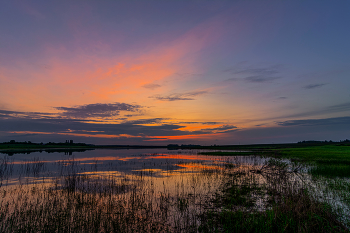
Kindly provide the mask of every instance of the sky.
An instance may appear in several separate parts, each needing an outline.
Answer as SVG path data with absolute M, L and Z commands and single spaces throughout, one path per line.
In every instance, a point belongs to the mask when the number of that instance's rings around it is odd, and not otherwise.
M 235 0 L 227 1 L 192 0 L 164 1 L 108 0 L 92 1 L 44 0 L 22 1 L 0 1 L 0 141 L 64 142 L 68 140 L 97 144 L 145 145 L 192 144 L 210 145 L 272 143 L 284 143 L 308 140 L 339 140 L 350 139 L 350 1 L 345 0 L 333 1 L 314 0 L 298 1 L 251 1 Z

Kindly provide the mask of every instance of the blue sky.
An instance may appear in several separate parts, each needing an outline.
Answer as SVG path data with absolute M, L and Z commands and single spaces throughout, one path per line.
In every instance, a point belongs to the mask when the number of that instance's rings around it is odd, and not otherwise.
M 349 1 L 218 1 L 5 1 L 0 3 L 0 123 L 0 141 L 19 140 L 40 142 L 73 140 L 99 144 L 163 144 L 174 143 L 223 144 L 298 142 L 302 140 L 337 140 L 349 138 L 350 114 L 350 60 Z

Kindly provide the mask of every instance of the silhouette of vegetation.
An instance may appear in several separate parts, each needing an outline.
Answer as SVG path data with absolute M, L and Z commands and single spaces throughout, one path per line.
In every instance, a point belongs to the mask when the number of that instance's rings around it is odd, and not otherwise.
M 349 232 L 350 220 L 350 172 L 350 148 L 348 140 L 338 142 L 317 142 L 313 141 L 285 144 L 226 146 L 214 146 L 205 148 L 216 150 L 201 153 L 214 155 L 222 159 L 220 163 L 215 163 L 216 169 L 203 166 L 199 172 L 190 173 L 192 178 L 186 182 L 174 183 L 175 189 L 156 190 L 155 185 L 160 178 L 142 170 L 139 175 L 129 176 L 98 175 L 97 164 L 88 165 L 97 169 L 93 172 L 82 173 L 76 160 L 56 162 L 62 172 L 55 179 L 55 183 L 50 186 L 46 184 L 22 185 L 14 189 L 7 189 L 9 177 L 14 171 L 13 163 L 6 157 L 0 160 L 0 195 L 2 199 L 0 206 L 0 232 L 156 232 Z M 23 178 L 33 176 L 40 180 L 40 175 L 47 167 L 42 161 L 35 159 L 21 164 Z M 91 145 L 91 149 L 108 148 L 129 148 L 133 146 L 95 146 Z M 180 148 L 194 149 L 199 145 L 181 145 Z M 13 142 L 19 146 L 33 144 L 38 145 L 42 144 Z M 45 148 L 45 151 L 57 152 L 57 148 Z M 71 149 L 61 148 L 61 152 L 70 153 Z M 250 162 L 238 160 L 238 158 L 250 158 Z M 43 145 L 57 146 L 57 142 Z M 230 155 L 233 161 L 225 160 Z M 121 166 L 125 166 L 128 162 L 122 162 Z M 82 152 L 87 149 L 75 149 Z M 199 190 L 213 190 L 205 192 Z
M 21 142 L 17 142 L 14 140 L 9 140 L 11 141 L 7 142 L 0 143 L 0 153 L 4 153 L 10 155 L 18 154 L 21 153 L 25 153 L 27 154 L 32 152 L 41 151 L 45 151 L 49 153 L 52 152 L 70 152 L 68 151 L 64 151 L 64 149 L 93 149 L 95 146 L 91 144 L 81 143 L 75 143 L 71 140 L 67 142 L 63 143 L 57 143 L 53 142 L 45 143 L 34 143 L 30 141 Z

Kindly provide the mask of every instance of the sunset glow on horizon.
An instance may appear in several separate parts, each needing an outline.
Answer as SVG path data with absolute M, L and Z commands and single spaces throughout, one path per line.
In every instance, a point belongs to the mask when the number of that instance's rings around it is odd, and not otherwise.
M 335 4 L 329 1 L 295 1 L 291 2 L 271 1 L 263 3 L 259 1 L 37 1 L 5 1 L 0 4 L 0 141 L 60 142 L 67 139 L 94 144 L 163 145 L 172 143 L 209 145 L 217 144 L 270 143 L 295 142 L 305 140 L 337 140 L 350 139 L 350 60 L 349 1 L 339 1 Z

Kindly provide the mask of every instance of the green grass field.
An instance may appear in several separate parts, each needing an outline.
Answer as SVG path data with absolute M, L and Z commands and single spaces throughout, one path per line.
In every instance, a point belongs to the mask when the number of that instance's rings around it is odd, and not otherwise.
M 299 159 L 303 161 L 316 162 L 326 162 L 324 161 L 335 163 L 345 163 L 350 164 L 350 146 L 340 145 L 326 145 L 322 146 L 313 146 L 298 148 L 290 148 L 280 149 L 283 156 L 289 158 L 295 158 Z
M 321 175 L 331 177 L 350 177 L 350 145 L 322 145 L 306 146 L 302 145 L 298 148 L 295 143 L 293 146 L 285 145 L 285 148 L 278 146 L 274 147 L 267 147 L 268 149 L 263 148 L 254 146 L 246 146 L 246 151 L 229 152 L 225 151 L 205 152 L 199 153 L 204 155 L 225 156 L 236 156 L 255 155 L 259 155 L 274 156 L 274 157 L 291 159 L 291 161 L 307 164 L 313 166 L 309 173 L 316 175 Z
M 320 175 L 328 177 L 350 177 L 350 146 L 338 145 L 326 145 L 324 146 L 313 146 L 301 148 L 288 148 L 280 150 L 279 151 L 282 157 L 291 159 L 292 161 L 296 161 L 302 163 L 313 165 L 312 169 L 310 171 L 311 174 L 316 175 Z

